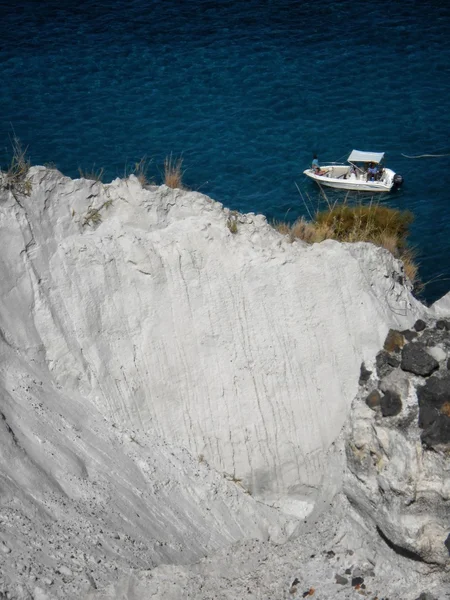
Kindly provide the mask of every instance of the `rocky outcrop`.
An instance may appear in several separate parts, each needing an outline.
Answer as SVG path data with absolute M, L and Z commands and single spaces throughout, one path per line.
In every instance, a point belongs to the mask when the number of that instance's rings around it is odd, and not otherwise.
M 415 560 L 450 569 L 450 555 L 447 542 L 450 531 L 450 374 L 448 370 L 448 359 L 450 355 L 450 333 L 441 321 L 416 322 L 414 329 L 395 333 L 398 339 L 401 335 L 405 341 L 387 351 L 377 356 L 375 371 L 364 381 L 353 407 L 346 453 L 349 470 L 345 479 L 345 492 L 367 521 L 372 521 L 387 544 L 397 552 Z M 394 332 L 390 332 L 388 339 L 392 339 Z

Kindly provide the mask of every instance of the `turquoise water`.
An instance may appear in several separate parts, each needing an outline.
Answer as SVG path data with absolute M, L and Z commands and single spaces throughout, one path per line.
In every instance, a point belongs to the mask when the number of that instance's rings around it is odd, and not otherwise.
M 24 0 L 18 5 L 0 2 L 0 88 L 2 163 L 6 164 L 11 128 L 28 148 L 32 164 L 53 163 L 66 175 L 78 176 L 78 169 L 105 168 L 105 180 L 124 175 L 125 167 L 146 155 L 151 159 L 150 174 L 159 182 L 165 155 L 183 156 L 186 183 L 237 210 L 261 212 L 269 218 L 292 220 L 307 212 L 295 184 L 316 203 L 317 189 L 301 175 L 316 151 L 322 162 L 343 158 L 352 148 L 387 152 L 387 165 L 403 175 L 406 181 L 400 192 L 382 198 L 389 205 L 412 210 L 416 216 L 410 241 L 418 248 L 421 278 L 426 282 L 425 297 L 430 302 L 450 290 L 450 221 L 447 213 L 450 178 L 450 157 L 408 159 L 401 155 L 450 154 L 448 99 L 450 95 L 450 9 L 441 2 L 367 2 L 218 1 L 73 1 L 40 3 Z

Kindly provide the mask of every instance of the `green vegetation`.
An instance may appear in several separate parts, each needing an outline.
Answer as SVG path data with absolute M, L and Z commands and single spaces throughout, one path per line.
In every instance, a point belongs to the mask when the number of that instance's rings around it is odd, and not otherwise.
M 369 242 L 387 249 L 397 258 L 403 261 L 405 273 L 415 287 L 419 287 L 418 274 L 418 266 L 415 262 L 415 255 L 414 250 L 407 246 L 407 238 L 409 231 L 409 227 L 415 217 L 408 211 L 403 211 L 371 202 L 367 205 L 359 204 L 352 206 L 345 203 L 340 205 L 329 205 L 326 210 L 318 211 L 310 222 L 302 218 L 291 225 L 283 222 L 274 223 L 274 227 L 281 233 L 288 236 L 291 241 L 299 239 L 309 243 L 317 243 L 329 238 L 343 242 Z

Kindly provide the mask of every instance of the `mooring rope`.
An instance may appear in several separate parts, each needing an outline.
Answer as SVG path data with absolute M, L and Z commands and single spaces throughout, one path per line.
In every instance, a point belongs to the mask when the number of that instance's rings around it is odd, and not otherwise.
M 450 152 L 449 154 L 425 154 L 412 156 L 404 154 L 401 154 L 403 157 L 411 159 L 425 158 L 432 157 L 443 157 L 450 156 Z

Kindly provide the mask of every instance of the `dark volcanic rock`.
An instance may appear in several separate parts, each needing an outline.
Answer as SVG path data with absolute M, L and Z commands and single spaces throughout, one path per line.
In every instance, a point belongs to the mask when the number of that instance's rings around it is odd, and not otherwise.
M 450 373 L 444 372 L 443 376 L 439 377 L 435 375 L 429 378 L 423 386 L 417 388 L 417 395 L 419 402 L 419 406 L 426 404 L 439 408 L 449 401 L 450 403 Z
M 339 584 L 344 585 L 348 584 L 349 580 L 345 577 L 342 576 L 338 574 L 336 574 L 335 577 L 336 583 Z
M 450 328 L 450 322 L 445 320 L 438 320 L 436 323 L 436 328 L 442 330 L 449 330 Z
M 401 332 L 404 337 L 407 341 L 411 341 L 416 338 L 418 334 L 417 333 L 416 331 L 409 330 L 405 330 Z
M 436 446 L 445 445 L 450 445 L 450 418 L 445 415 L 439 415 L 434 422 L 425 429 L 422 434 L 421 437 L 422 442 L 427 446 L 431 448 L 436 448 Z
M 422 343 L 418 342 L 414 343 L 409 343 L 403 348 L 402 353 L 401 368 L 405 371 L 407 371 L 417 375 L 426 376 L 430 375 L 439 368 L 439 363 L 431 356 L 426 352 L 425 347 Z
M 420 342 L 426 346 L 431 347 L 440 344 L 449 345 L 450 339 L 449 332 L 445 329 L 439 329 L 435 328 L 433 329 L 428 329 L 422 333 L 420 338 Z
M 359 385 L 366 383 L 369 379 L 372 372 L 368 370 L 365 366 L 364 361 L 361 365 L 360 370 Z
M 448 551 L 448 552 L 450 556 L 450 532 L 446 539 L 444 543 Z
M 377 390 L 372 390 L 366 398 L 365 402 L 366 402 L 367 406 L 374 410 L 380 406 L 380 402 L 381 396 L 380 392 Z
M 450 444 L 450 373 L 448 372 L 441 377 L 433 376 L 428 379 L 425 384 L 417 389 L 417 394 L 419 405 L 419 417 L 418 424 L 423 430 L 421 437 L 423 443 L 432 448 L 442 444 Z
M 400 360 L 394 356 L 390 355 L 387 356 L 387 364 L 394 368 L 398 368 L 400 365 Z
M 364 582 L 364 578 L 362 577 L 353 577 L 351 583 L 353 587 L 362 585 Z
M 392 352 L 400 350 L 405 344 L 405 340 L 403 335 L 397 330 L 390 329 L 385 340 L 384 345 L 384 349 L 388 352 Z
M 422 429 L 426 429 L 432 425 L 434 421 L 439 418 L 439 411 L 436 407 L 426 404 L 424 404 L 420 407 L 419 411 L 418 426 Z
M 381 410 L 383 417 L 394 416 L 400 413 L 402 409 L 402 402 L 400 396 L 395 392 L 388 390 L 383 396 L 380 401 Z
M 378 353 L 376 357 L 376 369 L 378 377 L 381 379 L 390 373 L 393 369 L 398 367 L 400 365 L 400 361 L 395 357 L 391 355 L 387 352 L 383 350 Z
M 416 321 L 413 327 L 418 332 L 423 331 L 426 327 L 426 323 L 422 320 L 420 319 Z

